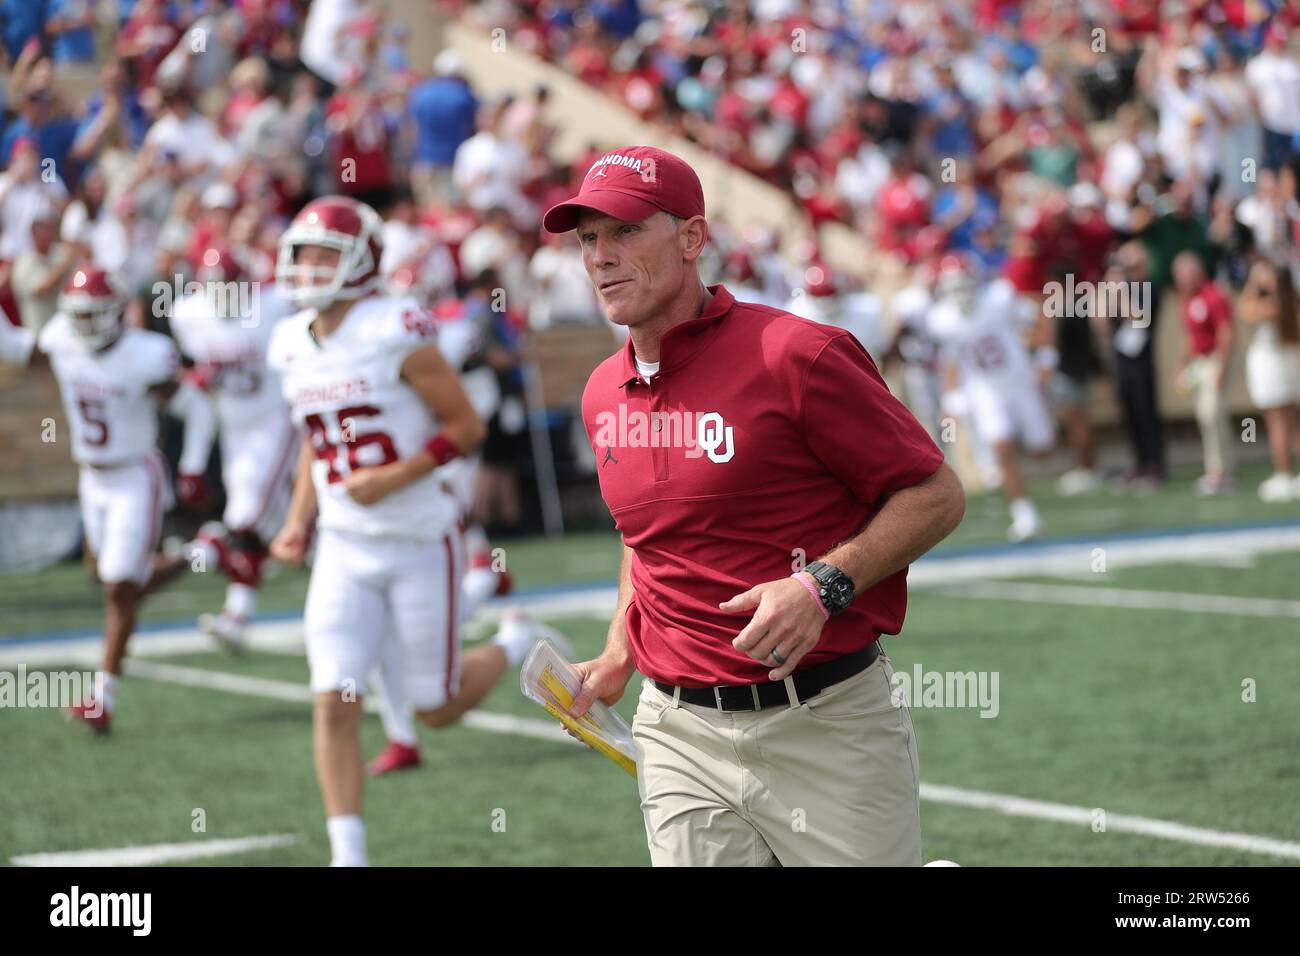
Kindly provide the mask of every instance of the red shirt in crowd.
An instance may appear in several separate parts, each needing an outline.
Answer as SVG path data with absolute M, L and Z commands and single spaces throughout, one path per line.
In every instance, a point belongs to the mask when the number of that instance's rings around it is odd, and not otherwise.
M 119 55 L 136 56 L 136 89 L 143 89 L 152 85 L 154 76 L 159 66 L 181 37 L 181 32 L 162 12 L 141 7 L 124 25 L 116 40 Z
M 910 257 L 914 251 L 913 244 L 916 234 L 929 220 L 928 197 L 926 193 L 927 182 L 918 174 L 906 174 L 892 178 L 882 186 L 875 199 L 877 221 L 876 244 L 887 250 L 903 252 Z
M 345 124 L 335 137 L 334 144 L 336 167 L 339 171 L 339 188 L 342 193 L 349 194 L 390 187 L 394 181 L 389 159 L 389 132 L 377 108 L 364 111 L 350 124 Z M 327 103 L 326 117 L 347 115 L 351 109 L 351 97 L 363 94 L 340 91 Z M 350 175 L 346 175 L 342 163 L 347 158 L 354 162 Z
M 661 341 L 660 369 L 647 384 L 636 372 L 632 343 L 600 364 L 588 380 L 582 403 L 584 423 L 596 457 L 601 492 L 627 547 L 632 548 L 631 581 L 635 592 L 625 618 L 637 669 L 655 679 L 689 687 L 766 682 L 770 667 L 736 650 L 731 643 L 750 617 L 721 612 L 719 604 L 757 584 L 791 575 L 798 561 L 809 563 L 863 529 L 890 493 L 919 483 L 939 469 L 944 455 L 904 405 L 892 396 L 869 355 L 849 332 L 798 318 L 778 309 L 738 301 L 719 284 L 700 317 L 669 329 Z M 799 671 L 868 646 L 880 635 L 900 632 L 906 609 L 906 569 L 862 592 L 847 611 L 828 620 L 817 646 L 800 661 Z
M 1198 292 L 1185 298 L 1183 312 L 1183 318 L 1189 337 L 1192 353 L 1197 356 L 1206 356 L 1216 351 L 1220 329 L 1231 326 L 1233 319 L 1231 301 L 1213 281 L 1206 281 Z

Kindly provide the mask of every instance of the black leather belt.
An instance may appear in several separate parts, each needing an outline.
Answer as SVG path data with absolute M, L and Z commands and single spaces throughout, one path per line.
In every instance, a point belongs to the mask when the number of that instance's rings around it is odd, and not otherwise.
M 680 688 L 679 700 L 690 704 L 715 708 L 723 712 L 754 711 L 776 706 L 789 706 L 789 700 L 784 681 L 739 685 L 726 685 L 704 688 Z M 801 702 L 817 695 L 827 688 L 859 673 L 875 662 L 880 653 L 877 641 L 873 642 L 868 648 L 842 656 L 792 675 L 796 696 Z M 654 681 L 655 686 L 666 695 L 672 696 L 679 690 L 675 685 Z

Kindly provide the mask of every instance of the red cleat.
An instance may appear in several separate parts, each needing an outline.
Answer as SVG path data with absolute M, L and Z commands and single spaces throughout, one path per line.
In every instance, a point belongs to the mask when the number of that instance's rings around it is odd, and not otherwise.
M 422 762 L 419 748 L 395 742 L 389 742 L 386 748 L 368 764 L 368 771 L 370 775 L 377 776 L 404 769 L 416 767 Z
M 502 571 L 497 573 L 497 584 L 495 594 L 498 597 L 504 597 L 510 594 L 513 589 L 513 582 L 510 574 L 506 571 Z
M 72 706 L 67 709 L 68 719 L 86 724 L 96 735 L 108 734 L 110 730 L 110 714 L 98 701 L 93 701 Z

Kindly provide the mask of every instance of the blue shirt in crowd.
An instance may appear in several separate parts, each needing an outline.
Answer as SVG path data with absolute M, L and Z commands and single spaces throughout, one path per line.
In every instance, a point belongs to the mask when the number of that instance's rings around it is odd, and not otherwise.
M 50 14 L 50 0 L 0 0 L 0 18 L 3 22 L 3 40 L 11 63 L 17 59 L 25 45 L 33 38 L 40 40 L 43 36 L 45 26 Z
M 93 63 L 95 58 L 94 28 L 90 26 L 83 26 L 54 35 L 52 46 L 52 55 L 55 63 Z M 50 19 L 61 17 L 81 18 L 91 8 L 91 0 L 48 0 Z
M 410 113 L 416 124 L 415 161 L 420 164 L 444 167 L 451 166 L 459 145 L 475 133 L 478 101 L 467 85 L 458 79 L 446 77 L 438 77 L 424 81 L 412 92 L 409 102 Z

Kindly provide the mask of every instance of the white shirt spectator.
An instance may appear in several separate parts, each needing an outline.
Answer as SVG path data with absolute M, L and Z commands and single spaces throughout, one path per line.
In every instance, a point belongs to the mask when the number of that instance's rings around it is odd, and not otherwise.
M 410 269 L 416 288 L 428 295 L 433 296 L 444 294 L 453 288 L 455 279 L 455 263 L 446 245 L 436 241 L 432 229 L 394 219 L 385 222 L 382 231 L 383 250 L 380 266 L 381 273 L 390 279 L 397 270 Z
M 1141 180 L 1145 166 L 1142 151 L 1136 143 L 1127 139 L 1119 139 L 1106 151 L 1103 162 L 1103 171 L 1100 184 L 1104 193 L 1109 197 L 1128 198 L 1131 191 Z
M 67 274 L 72 266 L 67 248 L 56 242 L 51 245 L 47 253 L 41 254 L 33 244 L 14 261 L 11 282 L 23 326 L 37 335 L 58 311 L 58 300 L 63 284 L 62 275 Z M 44 295 L 37 294 L 37 287 L 47 282 L 57 273 L 60 277 L 58 283 Z
M 1280 55 L 1266 49 L 1249 60 L 1245 69 L 1246 80 L 1256 95 L 1263 124 L 1270 131 L 1293 135 L 1300 132 L 1300 65 L 1294 57 Z
M 864 143 L 855 155 L 841 160 L 836 169 L 836 191 L 856 209 L 863 209 L 870 206 L 879 190 L 890 177 L 890 163 L 882 150 L 875 143 Z
M 301 61 L 323 79 L 335 85 L 340 85 L 350 64 L 343 55 L 343 40 L 342 31 L 347 23 L 361 15 L 362 9 L 357 0 L 314 0 L 304 23 L 299 52 Z
M 495 206 L 503 206 L 511 210 L 512 215 L 527 214 L 527 203 L 519 187 L 528 167 L 528 156 L 518 144 L 498 138 L 492 131 L 483 131 L 476 134 L 461 144 L 457 150 L 453 166 L 453 181 L 471 207 L 483 211 Z
M 1242 199 L 1235 211 L 1235 218 L 1250 230 L 1258 250 L 1266 255 L 1284 255 L 1296 222 L 1300 220 L 1300 204 L 1295 199 L 1283 200 L 1270 190 L 1267 196 L 1262 189 Z
M 224 166 L 233 160 L 233 151 L 219 133 L 215 124 L 199 113 L 192 111 L 186 117 L 182 118 L 170 112 L 158 119 L 149 130 L 145 138 L 145 145 L 156 145 L 159 151 L 176 153 L 183 165 L 205 162 L 210 168 Z
M 529 272 L 538 289 L 530 310 L 529 320 L 532 327 L 537 330 L 559 322 L 594 322 L 599 319 L 600 311 L 593 287 L 584 267 L 580 250 L 562 245 L 544 245 L 535 252 L 530 263 Z
M 32 224 L 39 214 L 52 206 L 57 207 L 67 200 L 68 192 L 62 181 L 56 178 L 51 183 L 38 178 L 23 182 L 16 181 L 11 172 L 0 173 L 0 260 L 13 260 L 30 247 Z
M 1185 88 L 1164 76 L 1156 80 L 1155 98 L 1159 119 L 1157 146 L 1166 168 L 1175 179 L 1195 172 L 1207 179 L 1216 166 L 1219 152 L 1219 122 L 1215 111 L 1212 91 L 1202 79 L 1194 77 Z
M 490 225 L 483 225 L 472 231 L 464 240 L 458 250 L 462 274 L 471 279 L 487 269 L 495 269 L 506 292 L 508 301 L 522 302 L 527 300 L 528 288 L 528 264 L 519 248 L 518 239 L 511 233 L 503 232 Z

